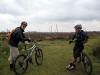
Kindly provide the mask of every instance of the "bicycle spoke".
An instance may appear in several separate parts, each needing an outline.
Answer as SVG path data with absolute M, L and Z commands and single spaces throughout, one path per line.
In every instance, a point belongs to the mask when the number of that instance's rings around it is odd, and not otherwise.
M 39 48 L 36 52 L 35 59 L 37 64 L 40 65 L 42 64 L 43 58 L 42 50 L 40 49 Z
M 89 75 L 92 71 L 92 65 L 89 57 L 85 54 L 84 55 L 84 61 L 83 61 L 85 70 Z
M 14 71 L 14 72 L 18 74 L 22 74 L 26 71 L 28 64 L 29 63 L 25 62 L 24 63 L 25 55 L 19 55 L 16 60 L 15 62 Z

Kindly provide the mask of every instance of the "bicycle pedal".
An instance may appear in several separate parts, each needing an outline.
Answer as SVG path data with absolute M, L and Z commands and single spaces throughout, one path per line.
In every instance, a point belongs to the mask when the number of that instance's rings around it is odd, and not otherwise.
M 33 63 L 32 58 L 29 58 L 29 61 L 32 65 Z
M 30 60 L 29 62 L 32 64 L 34 63 Z

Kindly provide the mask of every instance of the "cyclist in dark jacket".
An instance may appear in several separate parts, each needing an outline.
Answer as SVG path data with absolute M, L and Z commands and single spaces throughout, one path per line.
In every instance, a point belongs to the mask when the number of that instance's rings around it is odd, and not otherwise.
M 30 40 L 26 37 L 25 36 L 23 33 L 24 31 L 21 27 L 17 27 L 15 31 L 15 32 L 12 33 L 9 43 L 9 45 L 16 47 L 18 47 L 18 44 L 21 40 L 21 42 L 28 41 Z
M 15 30 L 11 35 L 10 39 L 8 43 L 10 48 L 10 55 L 8 59 L 10 63 L 10 70 L 13 70 L 13 63 L 16 57 L 19 55 L 18 44 L 21 40 L 21 42 L 28 41 L 30 41 L 28 38 L 27 39 L 23 33 L 27 25 L 27 22 L 23 21 L 21 24 L 21 26 L 16 28 Z
M 86 41 L 86 36 L 87 38 L 86 32 L 83 31 L 82 28 L 81 24 L 79 24 L 74 27 L 75 29 L 75 34 L 72 39 L 72 40 L 68 42 L 71 43 L 74 41 L 75 41 L 75 45 L 73 51 L 73 56 L 74 58 L 70 64 L 70 65 L 67 66 L 66 69 L 71 70 L 75 68 L 75 63 L 77 59 L 78 56 L 79 58 L 80 54 L 84 48 L 84 44 Z

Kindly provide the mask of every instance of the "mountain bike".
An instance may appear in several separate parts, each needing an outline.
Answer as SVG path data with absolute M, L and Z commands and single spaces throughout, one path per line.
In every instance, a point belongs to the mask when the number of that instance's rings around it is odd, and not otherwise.
M 32 55 L 34 51 L 35 53 L 35 60 L 37 65 L 41 65 L 43 62 L 43 55 L 42 48 L 41 50 L 38 46 L 38 42 L 37 44 L 38 41 L 34 40 L 30 42 L 34 42 L 34 45 L 30 48 L 26 49 L 26 45 L 25 47 L 26 51 L 27 49 L 28 51 L 27 55 L 23 54 L 18 55 L 15 60 L 14 63 L 14 70 L 15 74 L 19 75 L 20 74 L 24 74 L 26 71 L 28 67 L 28 63 L 32 63 L 33 65 L 32 59 Z M 40 41 L 40 40 L 39 39 L 39 41 Z
M 93 68 L 92 63 L 90 58 L 86 53 L 82 51 L 80 54 L 80 57 L 78 57 L 79 59 L 78 63 L 82 62 L 86 73 L 89 75 L 91 75 L 91 74 L 93 70 Z M 73 42 L 75 42 L 75 40 L 73 41 L 68 42 L 71 44 Z
M 85 52 L 81 52 L 81 57 L 80 55 L 78 63 L 82 62 L 86 73 L 89 75 L 91 75 L 91 74 L 93 70 L 93 68 L 92 63 L 90 58 Z

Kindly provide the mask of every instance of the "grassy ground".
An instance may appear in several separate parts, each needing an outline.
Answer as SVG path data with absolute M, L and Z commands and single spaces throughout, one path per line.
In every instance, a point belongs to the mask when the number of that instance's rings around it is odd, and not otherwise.
M 44 57 L 43 64 L 39 66 L 36 65 L 34 58 L 34 53 L 33 56 L 33 62 L 34 60 L 33 64 L 34 62 L 33 66 L 32 64 L 29 64 L 29 66 L 25 74 L 23 75 L 87 75 L 84 70 L 82 63 L 78 64 L 77 62 L 76 66 L 77 66 L 76 70 L 70 71 L 66 71 L 65 66 L 69 64 L 72 58 L 72 53 L 74 52 L 72 52 L 74 44 L 69 45 L 68 41 L 60 40 L 55 40 L 53 41 L 44 41 L 40 42 L 40 46 L 43 51 L 44 55 Z M 93 74 L 91 75 L 100 75 L 100 59 L 97 59 L 91 55 L 91 52 L 93 44 L 96 40 L 97 39 L 90 39 L 88 44 L 87 42 L 85 49 L 85 52 L 90 55 L 91 59 L 93 63 Z M 14 75 L 14 73 L 13 72 L 9 70 L 9 66 L 8 59 L 9 53 L 4 53 L 6 52 L 1 53 L 0 51 L 0 75 Z

